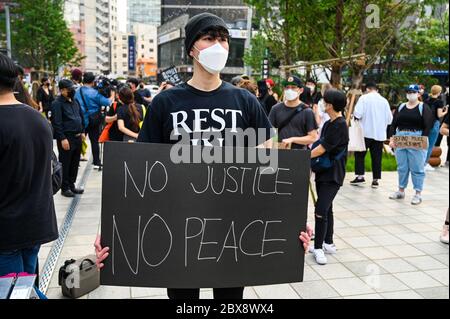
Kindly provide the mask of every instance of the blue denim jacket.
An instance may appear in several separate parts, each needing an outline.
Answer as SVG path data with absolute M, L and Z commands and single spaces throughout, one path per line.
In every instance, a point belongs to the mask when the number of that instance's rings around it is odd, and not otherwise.
M 83 111 L 84 117 L 85 127 L 89 126 L 89 115 L 93 114 L 101 110 L 102 105 L 103 106 L 107 107 L 111 105 L 111 101 L 107 98 L 102 95 L 96 90 L 90 87 L 83 86 L 78 89 L 75 95 L 75 99 L 77 100 Z M 80 91 L 83 90 L 84 99 L 87 105 L 84 104 Z

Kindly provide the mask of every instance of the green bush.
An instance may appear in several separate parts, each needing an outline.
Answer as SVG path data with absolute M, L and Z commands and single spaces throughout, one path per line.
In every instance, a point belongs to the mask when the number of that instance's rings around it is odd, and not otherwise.
M 393 155 L 383 152 L 382 159 L 382 171 L 397 171 L 397 165 L 395 157 Z M 353 153 L 349 155 L 347 162 L 347 166 L 346 168 L 347 172 L 354 172 L 355 170 L 355 158 Z M 365 168 L 366 172 L 371 172 L 372 170 L 372 166 L 371 162 L 370 151 L 366 154 L 365 161 Z

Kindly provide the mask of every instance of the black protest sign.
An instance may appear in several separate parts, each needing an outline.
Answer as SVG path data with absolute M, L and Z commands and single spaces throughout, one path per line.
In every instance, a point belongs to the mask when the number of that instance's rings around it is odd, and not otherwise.
M 299 238 L 300 231 L 306 230 L 310 152 L 266 150 L 261 151 L 278 153 L 278 165 L 269 166 L 247 160 L 236 163 L 188 164 L 184 163 L 174 164 L 171 159 L 171 145 L 131 143 L 107 143 L 105 147 L 102 197 L 102 246 L 111 248 L 110 254 L 101 273 L 102 285 L 179 288 L 217 288 L 264 285 L 303 281 L 304 250 Z M 194 153 L 205 149 L 188 146 L 188 150 Z M 209 148 L 209 151 L 224 150 L 219 148 Z
M 169 81 L 175 84 L 176 85 L 183 83 L 175 67 L 173 66 L 171 67 L 166 69 L 161 72 L 161 76 L 163 77 L 164 81 Z

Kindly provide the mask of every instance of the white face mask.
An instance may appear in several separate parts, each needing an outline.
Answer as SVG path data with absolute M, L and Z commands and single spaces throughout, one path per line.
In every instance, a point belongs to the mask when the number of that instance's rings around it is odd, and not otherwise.
M 299 95 L 300 94 L 296 91 L 291 89 L 289 89 L 285 91 L 285 97 L 287 101 L 292 101 L 297 99 Z
M 311 93 L 314 93 L 315 90 L 315 86 L 311 85 L 310 86 L 306 86 L 311 90 Z
M 407 98 L 409 102 L 414 103 L 418 101 L 419 97 L 418 93 L 409 93 L 408 95 L 407 93 Z
M 210 47 L 200 51 L 198 48 L 194 47 L 196 49 L 200 52 L 197 60 L 205 69 L 207 71 L 212 74 L 216 74 L 221 72 L 224 68 L 228 59 L 229 52 L 223 48 L 221 44 L 217 43 Z

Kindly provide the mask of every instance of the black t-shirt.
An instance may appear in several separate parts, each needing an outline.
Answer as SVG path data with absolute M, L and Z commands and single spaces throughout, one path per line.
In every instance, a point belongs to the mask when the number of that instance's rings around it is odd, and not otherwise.
M 268 114 L 269 114 L 273 106 L 277 104 L 278 103 L 276 99 L 275 99 L 272 94 L 271 96 L 268 92 L 264 97 L 260 98 L 259 101 L 263 107 L 267 115 Z
M 414 109 L 409 109 L 405 104 L 399 113 L 398 109 L 395 111 L 391 128 L 391 136 L 396 134 L 396 130 L 406 130 L 423 131 L 422 136 L 428 136 L 431 128 L 434 124 L 434 117 L 432 112 L 430 108 L 427 104 L 423 104 L 423 110 L 422 115 L 418 104 Z
M 53 144 L 52 132 L 49 124 L 41 114 L 30 107 L 25 105 L 0 106 L 0 250 L 10 250 L 28 248 L 55 240 L 58 236 L 57 224 L 53 198 L 51 172 L 51 164 Z
M 340 117 L 332 121 L 330 120 L 325 123 L 322 129 L 320 145 L 321 144 L 329 154 L 331 159 L 333 159 L 340 153 L 347 150 L 349 141 L 348 127 L 344 117 Z M 342 186 L 345 177 L 346 169 L 347 155 L 346 155 L 334 161 L 333 167 L 320 173 L 316 173 L 315 182 L 336 183 Z
M 441 98 L 437 98 L 429 97 L 426 102 L 431 109 L 436 121 L 440 120 L 439 119 L 438 113 L 438 109 L 442 109 L 444 106 L 444 104 Z
M 155 97 L 146 115 L 142 129 L 139 135 L 138 142 L 174 144 L 181 140 L 183 131 L 189 133 L 192 145 L 206 145 L 223 146 L 223 138 L 226 132 L 234 134 L 240 129 L 244 130 L 249 128 L 260 129 L 256 143 L 247 141 L 244 145 L 237 145 L 233 142 L 233 146 L 258 146 L 273 136 L 273 130 L 256 97 L 246 90 L 235 87 L 224 81 L 221 86 L 215 90 L 210 92 L 201 91 L 185 83 L 168 90 L 162 92 Z M 201 133 L 219 135 L 205 141 L 201 140 L 206 136 L 196 136 Z
M 122 141 L 123 139 L 123 135 L 124 134 L 119 131 L 117 121 L 114 121 L 111 126 L 109 132 L 109 137 L 111 141 Z M 119 108 L 122 104 L 120 102 L 116 102 L 114 103 L 109 108 L 108 106 L 107 116 L 112 117 L 116 115 Z
M 139 123 L 136 125 L 131 121 L 131 117 L 129 113 L 129 106 L 127 105 L 122 105 L 118 108 L 117 113 L 117 119 L 119 120 L 123 120 L 124 122 L 124 126 L 128 129 L 136 133 L 139 133 L 140 127 L 139 128 Z M 143 106 L 141 105 L 136 105 L 136 107 L 140 115 L 139 117 L 139 121 L 140 123 L 142 121 L 143 117 Z M 119 131 L 122 135 L 122 140 L 124 135 L 123 133 Z
M 138 91 L 138 95 L 139 93 L 142 97 L 149 98 L 151 97 L 151 93 L 148 89 L 144 88 L 145 89 L 139 89 Z
M 278 137 L 280 142 L 284 139 L 292 137 L 302 137 L 306 136 L 310 132 L 318 129 L 317 123 L 313 112 L 310 108 L 303 104 L 303 109 L 292 118 L 289 123 L 282 128 L 278 133 Z M 293 114 L 300 105 L 295 107 L 288 107 L 283 103 L 279 103 L 273 107 L 269 115 L 270 121 L 275 128 L 277 128 L 287 119 Z M 293 143 L 292 148 L 295 149 L 304 149 L 307 147 Z
M 54 98 L 52 93 L 49 89 L 49 94 L 46 93 L 42 86 L 38 89 L 37 93 L 37 97 L 36 98 L 38 103 L 41 102 L 42 102 L 43 109 L 45 112 L 49 111 L 54 100 Z

